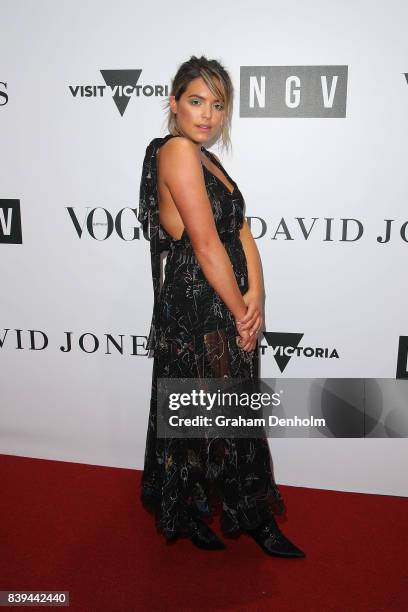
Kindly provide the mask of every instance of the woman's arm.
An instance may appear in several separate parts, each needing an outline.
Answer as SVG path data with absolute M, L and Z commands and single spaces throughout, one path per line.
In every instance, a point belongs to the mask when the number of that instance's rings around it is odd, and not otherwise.
M 257 333 L 261 328 L 263 324 L 263 311 L 264 291 L 261 262 L 259 252 L 246 219 L 240 231 L 240 237 L 247 262 L 248 276 L 248 291 L 244 294 L 243 298 L 247 307 L 247 314 L 241 319 L 242 323 L 237 328 L 241 331 L 245 331 L 249 334 L 249 338 L 243 347 L 246 350 L 254 350 L 257 338 Z
M 256 333 L 263 326 L 263 317 L 262 313 L 263 309 L 264 291 L 261 263 L 258 249 L 254 240 L 248 224 L 246 218 L 240 231 L 240 236 L 247 262 L 249 288 L 247 292 L 243 297 L 247 310 L 246 315 L 241 318 L 241 322 L 238 326 L 239 333 L 248 334 L 247 339 L 241 346 L 245 350 L 250 351 L 255 348 L 257 338 Z M 219 157 L 214 152 L 213 154 L 221 164 Z
M 178 137 L 169 140 L 163 149 L 160 158 L 160 171 L 161 177 L 170 192 L 191 242 L 194 253 L 208 282 L 219 295 L 233 315 L 236 321 L 241 320 L 248 310 L 237 283 L 230 259 L 219 237 L 207 193 L 198 149 L 188 138 Z
M 264 286 L 263 285 L 261 263 L 258 249 L 254 240 L 246 218 L 240 231 L 240 237 L 244 250 L 247 262 L 249 282 L 249 289 L 254 292 L 261 294 L 263 299 Z M 221 163 L 219 157 L 213 152 L 214 157 Z
M 261 262 L 258 249 L 246 219 L 245 220 L 240 231 L 240 236 L 247 262 L 249 286 L 249 290 L 259 294 L 263 297 L 264 288 L 263 286 Z
M 238 326 L 239 333 L 248 334 L 247 338 L 241 346 L 245 350 L 250 351 L 255 348 L 257 337 L 256 333 L 259 331 L 263 324 L 263 311 L 264 291 L 261 262 L 259 252 L 246 219 L 240 231 L 240 237 L 246 257 L 248 273 L 249 288 L 243 298 L 247 308 L 246 315 L 241 318 L 241 322 Z M 214 157 L 222 164 L 217 155 L 213 153 Z

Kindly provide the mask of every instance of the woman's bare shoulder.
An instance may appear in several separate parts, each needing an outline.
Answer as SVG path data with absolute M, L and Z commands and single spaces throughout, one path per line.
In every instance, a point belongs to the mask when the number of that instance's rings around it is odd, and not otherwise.
M 176 136 L 178 137 L 169 138 L 167 142 L 162 145 L 159 150 L 159 153 L 162 158 L 171 159 L 178 159 L 181 157 L 199 157 L 199 153 L 196 146 L 189 138 L 182 136 Z

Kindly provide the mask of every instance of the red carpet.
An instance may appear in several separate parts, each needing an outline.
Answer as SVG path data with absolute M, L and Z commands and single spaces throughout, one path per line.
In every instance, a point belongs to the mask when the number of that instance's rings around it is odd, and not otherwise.
M 226 539 L 227 550 L 212 552 L 198 550 L 186 539 L 168 545 L 156 533 L 152 517 L 141 507 L 138 499 L 140 471 L 0 455 L 1 490 L 0 495 L 0 590 L 65 590 L 70 592 L 70 611 L 94 611 L 186 610 L 277 611 L 400 611 L 408 609 L 407 518 L 407 498 L 347 493 L 281 486 L 288 510 L 287 520 L 278 520 L 283 532 L 306 552 L 307 559 L 282 559 L 269 557 L 246 535 L 237 540 Z M 218 520 L 211 524 L 218 533 Z

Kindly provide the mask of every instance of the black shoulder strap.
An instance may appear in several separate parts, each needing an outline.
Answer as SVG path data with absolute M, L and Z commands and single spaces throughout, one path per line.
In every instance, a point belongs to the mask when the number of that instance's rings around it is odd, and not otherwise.
M 157 160 L 156 155 L 158 148 L 173 135 L 169 134 L 163 138 L 155 138 L 147 146 L 143 162 L 139 196 L 139 209 L 137 217 L 142 226 L 144 237 L 150 241 L 151 266 L 154 297 L 154 302 L 152 320 L 146 347 L 147 350 L 153 349 L 157 346 L 156 329 L 156 317 L 160 288 L 161 266 L 161 253 L 170 248 L 170 243 L 168 238 L 161 229 L 159 221 L 159 214 L 157 188 Z

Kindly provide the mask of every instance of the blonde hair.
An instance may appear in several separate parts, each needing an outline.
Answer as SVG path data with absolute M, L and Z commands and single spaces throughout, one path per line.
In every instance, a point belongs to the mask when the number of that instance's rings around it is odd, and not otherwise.
M 187 88 L 189 83 L 195 78 L 202 77 L 212 94 L 220 100 L 224 107 L 224 117 L 222 123 L 220 136 L 222 144 L 222 148 L 229 151 L 232 145 L 230 137 L 230 130 L 233 106 L 233 87 L 231 79 L 228 73 L 219 61 L 215 60 L 210 60 L 203 56 L 199 58 L 193 55 L 179 67 L 176 74 L 171 82 L 171 90 L 170 94 L 178 101 Z M 176 116 L 171 110 L 169 100 L 167 100 L 164 107 L 168 109 L 167 122 L 167 126 L 169 133 L 174 135 L 181 134 L 177 126 Z

